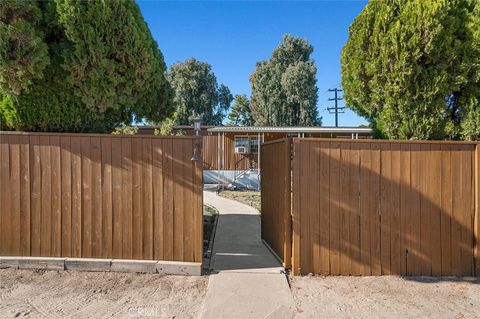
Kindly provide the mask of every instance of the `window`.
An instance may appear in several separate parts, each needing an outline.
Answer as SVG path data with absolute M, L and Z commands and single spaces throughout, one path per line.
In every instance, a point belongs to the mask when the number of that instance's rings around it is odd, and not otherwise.
M 258 152 L 258 138 L 256 137 L 250 137 L 250 153 L 257 154 Z
M 258 140 L 257 136 L 235 136 L 235 141 L 234 146 L 236 151 L 238 147 L 242 147 L 246 149 L 246 153 L 257 154 L 258 152 Z
M 248 151 L 249 145 L 249 140 L 248 136 L 235 136 L 235 148 L 241 147 L 245 147 Z

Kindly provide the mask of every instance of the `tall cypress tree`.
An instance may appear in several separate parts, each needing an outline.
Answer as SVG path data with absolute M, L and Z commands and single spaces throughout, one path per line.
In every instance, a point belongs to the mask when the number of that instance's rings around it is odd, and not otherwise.
M 165 77 L 166 67 L 161 53 L 151 35 L 138 7 L 133 0 L 119 1 L 94 1 L 66 0 L 32 1 L 28 2 L 7 0 L 0 3 L 0 114 L 3 127 L 37 131 L 106 131 L 122 123 L 130 123 L 134 119 L 160 121 L 173 112 L 171 100 L 173 93 Z
M 415 139 L 476 138 L 480 136 L 479 96 L 480 52 L 478 32 L 478 4 L 475 12 L 475 0 L 371 0 L 351 26 L 349 39 L 342 52 L 342 84 L 347 105 L 372 123 L 379 135 L 388 138 Z

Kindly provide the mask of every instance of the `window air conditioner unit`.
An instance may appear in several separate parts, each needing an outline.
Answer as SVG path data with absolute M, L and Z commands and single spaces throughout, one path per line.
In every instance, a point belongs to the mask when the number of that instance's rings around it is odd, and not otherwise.
M 237 146 L 235 149 L 235 153 L 242 154 L 246 154 L 248 152 L 246 147 L 242 146 Z

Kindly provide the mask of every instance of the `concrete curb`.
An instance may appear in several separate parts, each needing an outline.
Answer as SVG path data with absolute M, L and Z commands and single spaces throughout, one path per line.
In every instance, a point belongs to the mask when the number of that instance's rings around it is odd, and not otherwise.
M 100 259 L 78 258 L 67 258 L 65 261 L 65 270 L 85 271 L 100 272 L 109 272 L 111 265 L 111 259 Z
M 202 265 L 201 263 L 184 262 L 164 261 L 159 261 L 156 265 L 156 269 L 159 274 L 168 275 L 180 275 L 199 276 L 201 275 Z
M 201 275 L 202 264 L 194 262 L 185 262 L 153 260 L 108 259 L 74 258 L 38 257 L 28 257 L 6 256 L 0 258 L 0 268 L 27 269 L 62 270 L 88 271 L 97 272 L 124 272 L 147 273 L 157 273 L 163 275 L 176 275 L 199 276 Z
M 156 266 L 159 261 L 151 260 L 134 260 L 112 259 L 111 264 L 110 271 L 115 272 L 127 272 L 148 273 L 156 273 Z

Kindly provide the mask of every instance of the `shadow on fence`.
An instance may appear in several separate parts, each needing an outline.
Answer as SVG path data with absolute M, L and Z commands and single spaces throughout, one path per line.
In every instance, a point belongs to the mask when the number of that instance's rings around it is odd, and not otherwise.
M 476 160 L 475 143 L 347 141 L 312 139 L 293 139 L 292 177 L 292 269 L 295 274 L 366 275 L 394 275 L 473 276 L 479 267 L 474 245 L 478 230 L 478 216 L 475 216 Z M 282 211 L 271 211 L 261 216 L 265 219 L 286 213 Z M 289 226 L 265 221 L 280 231 Z M 262 168 L 274 165 L 263 161 L 272 160 L 267 156 L 262 156 Z M 262 188 L 262 201 L 268 201 L 269 192 L 264 193 Z M 271 247 L 281 247 L 282 243 L 272 242 Z M 262 171 L 262 179 L 268 178 L 269 174 Z M 276 198 L 276 200 L 288 202 L 288 198 Z

